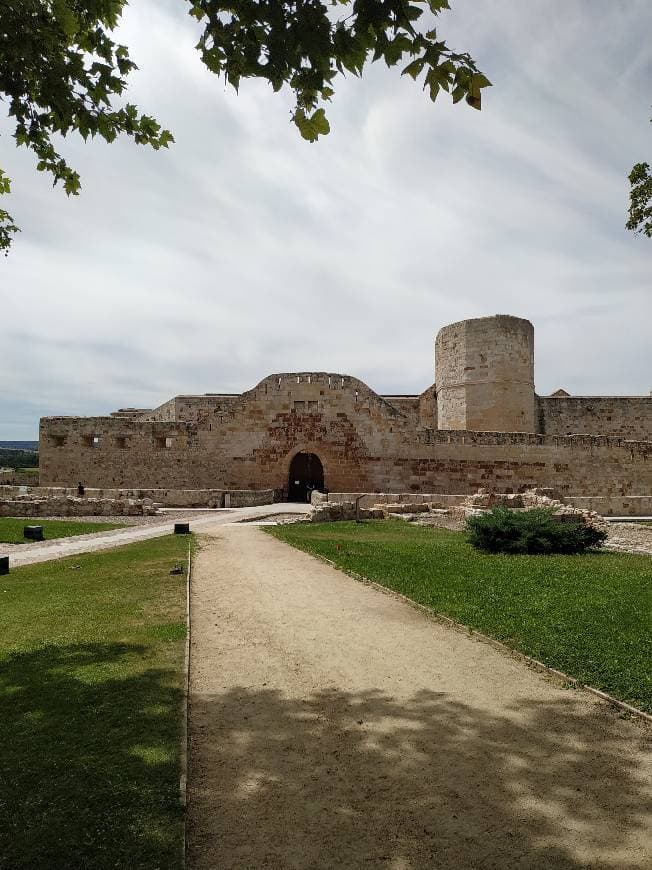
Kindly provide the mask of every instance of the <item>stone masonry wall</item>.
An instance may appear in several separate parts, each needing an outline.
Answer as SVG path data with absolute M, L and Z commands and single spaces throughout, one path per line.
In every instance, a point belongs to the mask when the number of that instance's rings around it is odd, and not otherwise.
M 138 418 L 143 421 L 154 422 L 196 422 L 202 415 L 212 411 L 219 411 L 229 409 L 240 396 L 227 394 L 221 395 L 213 394 L 205 395 L 183 395 L 177 396 L 157 408 L 147 412 Z
M 627 438 L 652 441 L 652 397 L 537 397 L 538 419 L 538 431 L 544 434 L 563 435 L 581 433 L 611 435 Z
M 422 428 L 355 378 L 323 372 L 272 375 L 225 407 L 210 409 L 195 422 L 147 421 L 106 417 L 84 418 L 51 417 L 42 419 L 40 450 L 42 486 L 85 484 L 90 487 L 116 487 L 241 490 L 286 489 L 290 463 L 297 451 L 317 453 L 323 463 L 326 487 L 336 492 L 388 492 L 471 493 L 484 486 L 502 492 L 518 491 L 535 486 L 552 486 L 560 492 L 580 496 L 645 495 L 652 493 L 652 443 L 638 443 L 610 437 L 564 437 L 518 433 L 443 431 Z
M 536 432 L 534 393 L 534 332 L 532 324 L 528 320 L 504 315 L 467 320 L 444 327 L 437 335 L 435 347 L 435 362 L 439 428 L 479 431 L 519 432 Z

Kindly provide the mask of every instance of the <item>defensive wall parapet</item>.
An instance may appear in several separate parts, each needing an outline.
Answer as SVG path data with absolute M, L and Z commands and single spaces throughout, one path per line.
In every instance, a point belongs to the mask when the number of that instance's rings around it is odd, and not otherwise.
M 547 397 L 537 396 L 538 432 L 551 435 L 567 435 L 575 433 L 585 433 L 595 435 L 606 435 L 645 440 L 652 440 L 652 396 L 626 397 L 596 396 L 581 396 Z

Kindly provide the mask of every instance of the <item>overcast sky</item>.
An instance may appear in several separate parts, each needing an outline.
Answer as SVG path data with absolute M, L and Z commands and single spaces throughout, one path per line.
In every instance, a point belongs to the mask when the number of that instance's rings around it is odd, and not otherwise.
M 177 393 L 240 392 L 274 371 L 324 370 L 355 375 L 379 392 L 420 392 L 433 382 L 434 335 L 444 324 L 465 318 L 504 312 L 528 318 L 535 324 L 537 391 L 545 395 L 562 386 L 574 394 L 648 394 L 652 386 L 652 241 L 626 232 L 627 174 L 635 162 L 652 160 L 652 2 L 642 0 L 452 0 L 453 10 L 439 17 L 439 30 L 453 48 L 470 51 L 495 86 L 485 92 L 482 113 L 441 99 L 434 105 L 412 80 L 375 63 L 363 80 L 341 79 L 328 112 L 333 132 L 315 144 L 304 143 L 289 120 L 291 94 L 275 94 L 264 83 L 244 82 L 238 96 L 204 68 L 193 48 L 199 31 L 180 0 L 132 0 L 119 34 L 141 69 L 130 78 L 129 98 L 174 132 L 177 144 L 159 154 L 126 141 L 109 146 L 69 139 L 62 149 L 82 175 L 82 196 L 69 199 L 35 171 L 31 154 L 13 148 L 8 121 L 0 120 L 0 163 L 14 179 L 14 193 L 3 202 L 23 228 L 8 259 L 0 260 L 0 439 L 36 438 L 40 415 L 105 413 L 122 406 L 154 407 Z

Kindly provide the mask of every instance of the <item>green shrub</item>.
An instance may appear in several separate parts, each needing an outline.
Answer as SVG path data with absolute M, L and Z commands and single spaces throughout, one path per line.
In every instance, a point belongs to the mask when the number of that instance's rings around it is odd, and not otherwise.
M 577 521 L 563 522 L 553 516 L 553 509 L 541 508 L 524 511 L 516 511 L 501 507 L 495 507 L 489 512 L 468 518 L 467 523 L 468 542 L 476 549 L 493 553 L 524 554 L 540 554 L 555 553 L 568 554 L 581 553 L 589 549 L 601 546 L 606 538 L 606 533 L 587 524 L 581 519 Z

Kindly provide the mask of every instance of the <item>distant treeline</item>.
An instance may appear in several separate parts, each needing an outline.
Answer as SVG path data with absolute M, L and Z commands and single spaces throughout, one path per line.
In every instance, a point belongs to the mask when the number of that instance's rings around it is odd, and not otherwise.
M 7 449 L 22 450 L 37 451 L 39 447 L 39 441 L 21 440 L 0 440 L 0 449 Z
M 38 467 L 39 461 L 39 457 L 38 452 L 30 450 L 19 450 L 0 448 L 0 467 L 11 468 L 13 469 Z

